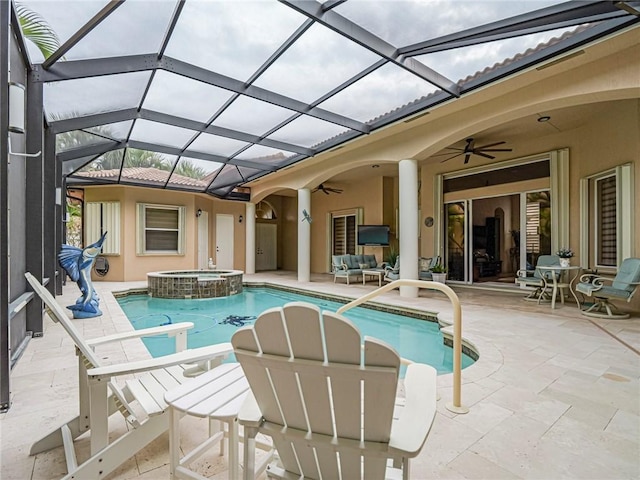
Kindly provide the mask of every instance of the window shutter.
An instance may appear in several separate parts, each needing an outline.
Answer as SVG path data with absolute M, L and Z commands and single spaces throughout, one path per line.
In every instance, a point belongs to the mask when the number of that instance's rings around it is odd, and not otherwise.
M 86 202 L 84 210 L 84 246 L 89 245 L 97 241 L 104 232 L 108 232 L 102 249 L 103 254 L 120 255 L 120 202 Z
M 597 264 L 605 266 L 617 266 L 617 214 L 616 201 L 617 193 L 615 176 L 611 176 L 597 181 L 597 191 L 596 193 L 599 205 L 598 212 L 598 233 L 599 235 Z
M 540 204 L 537 202 L 531 202 L 526 204 L 526 249 L 527 253 L 540 253 Z
M 346 253 L 346 226 L 344 217 L 333 217 L 333 251 L 335 255 L 340 255 Z

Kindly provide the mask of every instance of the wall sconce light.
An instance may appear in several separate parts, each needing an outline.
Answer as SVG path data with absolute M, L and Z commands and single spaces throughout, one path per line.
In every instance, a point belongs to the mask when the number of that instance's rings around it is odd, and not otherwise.
M 25 88 L 23 85 L 13 82 L 9 82 L 9 131 L 16 133 L 25 134 Z
M 202 210 L 200 209 L 199 208 L 196 212 L 196 217 L 200 217 L 202 214 Z
M 243 219 L 243 215 L 239 215 L 239 223 L 242 223 Z
M 9 82 L 9 123 L 8 130 L 14 133 L 25 134 L 25 89 L 24 85 L 14 82 Z M 9 134 L 8 143 L 8 152 L 10 155 L 26 157 L 36 157 L 40 155 L 41 150 L 34 154 L 30 154 L 13 152 L 11 148 L 11 137 Z

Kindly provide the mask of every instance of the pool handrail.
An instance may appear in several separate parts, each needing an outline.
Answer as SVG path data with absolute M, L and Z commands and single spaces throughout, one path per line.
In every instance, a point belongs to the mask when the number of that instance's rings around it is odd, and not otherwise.
M 462 314 L 460 302 L 458 296 L 450 287 L 443 283 L 428 281 L 408 279 L 398 279 L 387 284 L 348 303 L 337 310 L 337 314 L 341 314 L 352 308 L 368 301 L 384 293 L 402 286 L 406 286 L 436 290 L 440 291 L 446 295 L 452 303 L 453 309 L 453 397 L 452 402 L 446 404 L 446 408 L 454 413 L 461 414 L 468 413 L 469 409 L 461 404 L 461 371 L 462 349 Z

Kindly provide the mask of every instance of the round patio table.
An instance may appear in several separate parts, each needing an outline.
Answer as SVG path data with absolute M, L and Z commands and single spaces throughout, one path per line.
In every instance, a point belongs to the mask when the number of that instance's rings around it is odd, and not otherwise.
M 551 286 L 552 288 L 551 308 L 555 310 L 555 302 L 558 290 L 567 288 L 575 300 L 579 309 L 581 304 L 577 297 L 573 288 L 573 285 L 580 272 L 581 268 L 580 266 L 569 266 L 565 267 L 553 265 L 554 266 L 537 266 L 536 268 L 542 271 L 552 271 L 555 273 L 559 273 L 559 275 L 551 275 L 551 279 L 545 278 L 548 276 L 542 275 L 546 286 Z M 561 294 L 561 301 L 564 305 L 564 294 Z M 575 272 L 569 279 L 571 272 Z

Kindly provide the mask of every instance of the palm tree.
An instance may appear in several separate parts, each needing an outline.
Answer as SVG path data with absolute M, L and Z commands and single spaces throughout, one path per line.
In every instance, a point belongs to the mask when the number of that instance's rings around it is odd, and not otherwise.
M 175 173 L 184 176 L 200 180 L 206 176 L 207 172 L 202 168 L 195 165 L 191 162 L 187 160 L 182 160 L 175 169 Z
M 171 169 L 172 165 L 162 154 L 155 152 L 145 150 L 141 150 L 132 148 L 128 148 L 125 155 L 125 167 L 137 167 L 154 168 L 167 171 Z
M 46 21 L 39 14 L 23 4 L 17 3 L 16 10 L 21 28 L 26 39 L 30 40 L 41 52 L 45 59 L 52 55 L 60 46 L 60 42 L 56 33 Z

